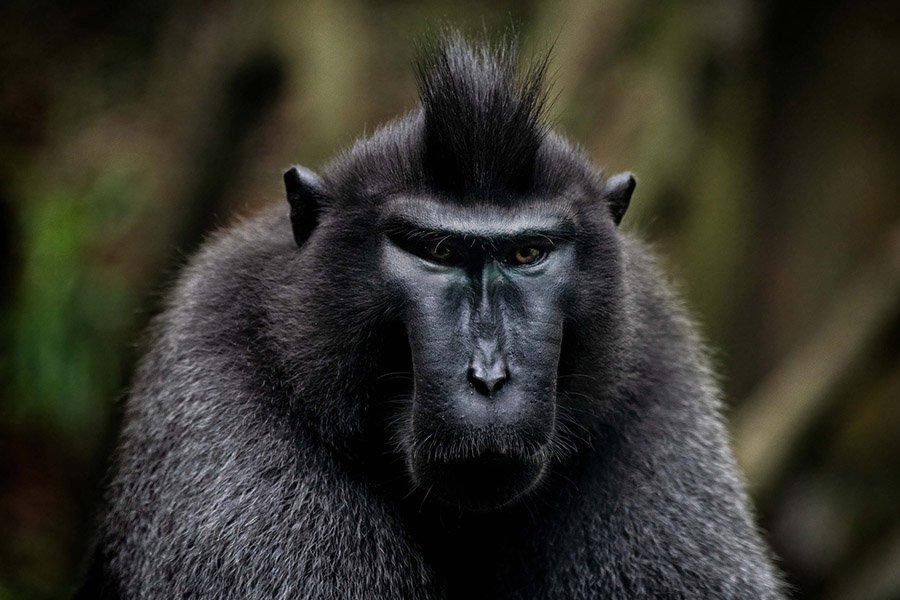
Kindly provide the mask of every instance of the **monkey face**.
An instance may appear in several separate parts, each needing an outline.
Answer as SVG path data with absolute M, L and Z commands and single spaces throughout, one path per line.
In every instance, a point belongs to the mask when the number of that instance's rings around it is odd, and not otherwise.
M 472 509 L 486 509 L 503 506 L 529 491 L 539 482 L 551 457 L 556 425 L 558 368 L 561 355 L 566 299 L 572 291 L 570 282 L 575 252 L 575 217 L 563 204 L 546 203 L 503 209 L 491 205 L 461 207 L 422 198 L 390 201 L 383 212 L 382 266 L 403 299 L 403 324 L 409 345 L 413 385 L 402 419 L 405 458 L 412 480 L 446 502 Z

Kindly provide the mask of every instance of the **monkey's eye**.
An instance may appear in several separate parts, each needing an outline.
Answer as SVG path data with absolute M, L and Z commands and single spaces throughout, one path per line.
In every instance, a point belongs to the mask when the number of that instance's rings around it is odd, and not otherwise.
M 445 262 L 450 262 L 454 255 L 454 252 L 448 244 L 437 243 L 437 244 L 428 245 L 425 247 L 425 251 L 430 259 L 436 262 L 444 263 Z
M 549 248 L 544 247 L 537 245 L 526 245 L 515 247 L 510 253 L 506 262 L 513 266 L 527 266 L 536 264 L 545 259 L 549 252 Z
M 458 266 L 465 262 L 465 251 L 450 240 L 443 239 L 435 242 L 431 241 L 418 244 L 410 249 L 413 253 L 418 255 L 424 259 L 433 263 L 449 266 Z
M 460 266 L 464 264 L 469 256 L 466 248 L 446 234 L 438 233 L 434 235 L 413 231 L 399 230 L 401 231 L 388 231 L 388 237 L 394 244 L 405 251 L 433 264 L 444 266 Z

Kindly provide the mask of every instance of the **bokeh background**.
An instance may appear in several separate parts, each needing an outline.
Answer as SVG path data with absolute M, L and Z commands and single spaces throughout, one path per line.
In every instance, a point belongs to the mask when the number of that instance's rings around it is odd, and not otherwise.
M 207 233 L 268 202 L 284 202 L 280 173 L 293 162 L 317 168 L 337 149 L 415 105 L 415 88 L 410 66 L 415 42 L 428 28 L 447 21 L 476 32 L 518 27 L 526 54 L 553 46 L 553 121 L 609 171 L 634 170 L 640 181 L 625 226 L 655 241 L 714 350 L 738 453 L 764 526 L 797 598 L 900 599 L 900 4 L 893 2 L 737 0 L 473 1 L 285 1 L 231 3 L 214 0 L 5 0 L 0 6 L 0 508 L 0 598 L 54 598 L 69 595 L 85 556 L 107 461 L 140 335 L 168 282 Z

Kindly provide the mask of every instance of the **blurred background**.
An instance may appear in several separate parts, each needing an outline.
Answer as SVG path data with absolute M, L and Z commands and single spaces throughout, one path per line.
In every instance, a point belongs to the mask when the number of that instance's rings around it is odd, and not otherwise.
M 284 202 L 280 174 L 294 162 L 318 169 L 338 148 L 414 106 L 413 46 L 429 25 L 448 21 L 475 32 L 518 26 L 526 54 L 553 46 L 554 123 L 610 171 L 633 170 L 640 181 L 625 226 L 654 241 L 713 347 L 737 450 L 761 519 L 797 598 L 900 599 L 900 2 L 713 0 L 498 1 L 324 0 L 229 3 L 215 0 L 5 0 L 0 7 L 0 510 L 0 598 L 65 598 L 84 560 L 124 392 L 136 358 L 136 344 L 164 289 L 206 233 L 268 202 Z

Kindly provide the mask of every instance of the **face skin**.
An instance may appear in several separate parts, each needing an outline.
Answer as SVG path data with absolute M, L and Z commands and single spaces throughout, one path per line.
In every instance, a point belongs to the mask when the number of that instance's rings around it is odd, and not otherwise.
M 382 232 L 382 268 L 403 295 L 405 328 L 411 352 L 414 381 L 411 400 L 403 420 L 407 466 L 413 481 L 447 502 L 468 508 L 485 509 L 505 505 L 538 484 L 549 458 L 556 417 L 556 385 L 564 318 L 563 306 L 573 268 L 575 220 L 565 205 L 545 202 L 517 205 L 514 209 L 489 205 L 460 207 L 435 200 L 398 198 L 386 203 L 379 226 Z

